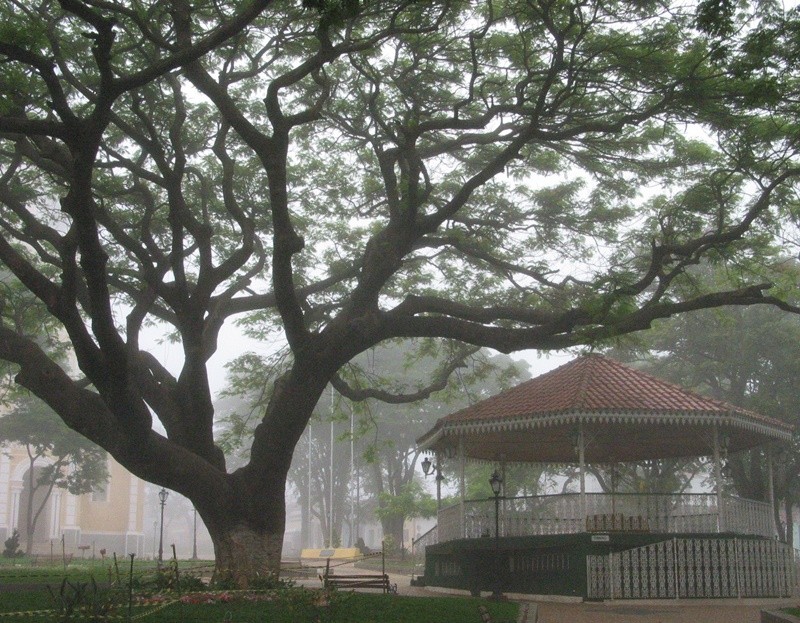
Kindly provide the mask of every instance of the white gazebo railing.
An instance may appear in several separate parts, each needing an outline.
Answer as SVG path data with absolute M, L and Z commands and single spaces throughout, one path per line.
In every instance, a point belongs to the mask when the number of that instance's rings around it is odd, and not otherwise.
M 770 504 L 731 496 L 724 496 L 723 501 L 725 520 L 725 527 L 727 531 L 740 534 L 753 534 L 770 537 L 774 536 L 774 518 L 772 514 Z
M 660 494 L 588 493 L 583 496 L 577 493 L 556 495 L 503 498 L 500 509 L 500 536 L 524 536 L 614 530 L 665 533 L 717 533 L 722 531 L 745 535 L 774 536 L 773 520 L 769 504 L 730 496 L 722 496 L 723 508 L 718 509 L 718 494 Z M 494 499 L 465 501 L 440 510 L 438 517 L 438 540 L 442 542 L 460 538 L 478 538 L 494 535 Z

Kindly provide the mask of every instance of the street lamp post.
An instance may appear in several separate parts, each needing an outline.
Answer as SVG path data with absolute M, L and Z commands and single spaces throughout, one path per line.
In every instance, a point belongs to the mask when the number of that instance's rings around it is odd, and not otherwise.
M 158 494 L 160 502 L 160 534 L 159 539 L 158 560 L 159 566 L 163 561 L 163 536 L 164 514 L 164 510 L 167 498 L 169 494 L 167 490 L 162 487 Z
M 444 478 L 441 472 L 440 464 L 433 464 L 429 458 L 425 457 L 421 464 L 423 472 L 426 477 L 433 471 L 435 470 L 437 506 L 437 512 L 441 511 L 441 483 Z
M 501 590 L 500 563 L 499 538 L 499 506 L 501 489 L 503 481 L 502 477 L 496 469 L 491 476 L 489 482 L 494 495 L 495 509 L 495 562 L 494 585 L 491 598 L 496 599 L 502 599 L 503 595 Z

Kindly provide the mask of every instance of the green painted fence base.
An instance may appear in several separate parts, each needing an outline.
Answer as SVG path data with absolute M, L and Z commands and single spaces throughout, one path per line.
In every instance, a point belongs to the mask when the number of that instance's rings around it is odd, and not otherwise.
M 557 595 L 586 599 L 588 595 L 587 584 L 587 556 L 605 555 L 641 547 L 673 538 L 694 538 L 730 540 L 738 536 L 731 534 L 676 534 L 621 532 L 612 532 L 605 534 L 589 533 L 554 535 L 469 539 L 460 539 L 428 546 L 425 551 L 425 574 L 417 580 L 421 585 L 466 590 L 474 594 L 485 591 L 496 591 L 540 595 Z M 743 537 L 760 540 L 764 537 Z

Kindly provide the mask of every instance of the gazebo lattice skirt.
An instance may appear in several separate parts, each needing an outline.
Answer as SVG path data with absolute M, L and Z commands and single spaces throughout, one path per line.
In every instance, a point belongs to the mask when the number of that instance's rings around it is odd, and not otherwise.
M 674 538 L 614 553 L 587 555 L 587 597 L 591 599 L 631 598 L 636 599 L 677 598 L 790 597 L 795 582 L 793 554 L 789 546 L 772 540 L 733 538 Z
M 771 538 L 727 534 L 684 534 L 680 535 L 619 533 L 601 534 L 582 533 L 538 536 L 467 539 L 430 544 L 425 549 L 425 574 L 417 583 L 468 590 L 475 594 L 500 588 L 504 592 L 540 595 L 562 595 L 595 599 L 648 599 L 790 597 L 797 582 L 792 548 Z

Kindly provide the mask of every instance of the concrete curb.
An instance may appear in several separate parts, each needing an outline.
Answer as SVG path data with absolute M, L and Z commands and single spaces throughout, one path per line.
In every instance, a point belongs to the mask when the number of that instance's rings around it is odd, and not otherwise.
M 761 610 L 760 615 L 760 623 L 800 623 L 800 618 L 789 614 L 778 611 L 765 610 Z

